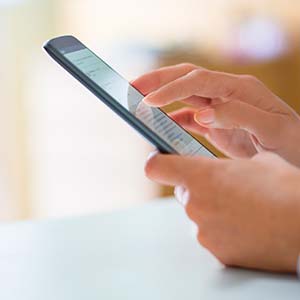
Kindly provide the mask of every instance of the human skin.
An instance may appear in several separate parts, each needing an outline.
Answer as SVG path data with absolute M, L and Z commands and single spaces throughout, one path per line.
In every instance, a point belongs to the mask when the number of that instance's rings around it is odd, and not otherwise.
M 148 105 L 160 107 L 179 100 L 190 106 L 174 112 L 170 116 L 188 130 L 203 135 L 222 152 L 235 160 L 225 159 L 215 160 L 198 157 L 185 157 L 157 154 L 150 158 L 146 165 L 146 174 L 150 179 L 166 185 L 176 186 L 176 196 L 185 203 L 187 214 L 198 226 L 198 241 L 226 265 L 252 268 L 275 271 L 296 272 L 297 260 L 300 250 L 300 193 L 299 188 L 300 170 L 294 166 L 300 166 L 300 119 L 294 111 L 255 78 L 247 75 L 240 76 L 207 70 L 190 64 L 182 64 L 156 70 L 140 77 L 131 83 L 146 96 L 144 100 Z
M 300 250 L 300 170 L 269 151 L 255 155 L 252 159 L 241 159 L 233 160 L 225 159 L 217 160 L 200 157 L 188 157 L 157 154 L 151 156 L 146 165 L 146 174 L 152 180 L 165 185 L 176 186 L 175 193 L 177 198 L 184 206 L 187 214 L 191 220 L 195 222 L 198 228 L 198 241 L 226 265 L 281 272 L 297 272 L 297 261 Z
M 146 74 L 131 83 L 146 96 L 144 100 L 148 105 L 160 107 L 178 101 L 186 103 L 190 106 L 174 112 L 170 116 L 188 130 L 204 136 L 223 153 L 232 158 L 249 158 L 259 152 L 266 151 L 271 151 L 279 155 L 295 165 L 300 166 L 300 119 L 296 112 L 268 89 L 264 84 L 254 77 L 247 75 L 236 75 L 207 70 L 190 64 L 182 64 L 159 69 Z

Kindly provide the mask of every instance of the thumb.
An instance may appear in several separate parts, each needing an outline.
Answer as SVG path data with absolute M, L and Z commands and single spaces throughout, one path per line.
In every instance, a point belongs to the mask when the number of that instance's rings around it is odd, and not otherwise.
M 148 178 L 159 183 L 166 185 L 174 186 L 179 185 L 186 186 L 189 179 L 194 177 L 195 169 L 197 172 L 197 176 L 201 179 L 200 177 L 208 177 L 209 170 L 216 164 L 215 160 L 199 156 L 200 157 L 193 157 L 172 155 L 158 154 L 155 155 L 151 154 L 147 161 L 145 168 L 145 172 Z
M 255 137 L 263 147 L 272 148 L 274 144 L 279 137 L 279 133 L 282 127 L 282 115 L 277 114 L 264 111 L 258 108 L 246 103 L 238 101 L 231 101 L 215 105 L 210 108 L 198 111 L 195 115 L 195 121 L 201 125 L 208 128 L 231 129 L 243 129 L 247 131 Z

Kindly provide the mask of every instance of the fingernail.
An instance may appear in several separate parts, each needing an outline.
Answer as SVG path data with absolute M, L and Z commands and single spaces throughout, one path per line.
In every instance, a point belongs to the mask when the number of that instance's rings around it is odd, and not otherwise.
M 158 154 L 159 152 L 156 150 L 152 152 L 148 155 L 147 160 L 147 162 L 152 158 Z
M 189 195 L 188 191 L 185 187 L 181 186 L 176 186 L 174 190 L 174 193 L 175 197 L 180 204 L 184 207 L 187 205 L 189 199 Z
M 215 114 L 213 109 L 206 109 L 204 110 L 198 111 L 195 115 L 195 120 L 199 123 L 205 124 L 209 124 L 214 123 L 215 119 Z

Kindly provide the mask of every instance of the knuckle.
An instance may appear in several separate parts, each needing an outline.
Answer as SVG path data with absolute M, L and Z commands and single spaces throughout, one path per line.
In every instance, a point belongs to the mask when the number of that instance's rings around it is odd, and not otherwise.
M 165 84 L 165 74 L 163 70 L 163 68 L 159 68 L 161 69 L 155 69 L 157 70 L 153 71 L 151 78 L 149 78 L 153 83 L 154 88 L 153 91 L 155 91 Z
M 210 224 L 204 221 L 198 226 L 197 239 L 200 245 L 201 245 L 207 249 L 224 265 L 229 267 L 231 266 L 235 266 L 236 264 L 236 258 L 232 252 L 233 251 L 228 251 L 224 246 L 224 242 L 219 237 L 215 235 L 213 231 L 210 230 L 211 226 L 210 228 Z
M 209 248 L 209 244 L 207 236 L 204 231 L 205 230 L 200 230 L 202 229 L 198 228 L 197 239 L 200 244 L 204 247 L 207 248 Z
M 211 251 L 211 253 L 214 249 L 214 244 L 211 239 L 211 236 L 209 230 L 206 229 L 205 224 L 200 224 L 202 225 L 198 227 L 197 239 L 199 244 L 205 248 Z
M 197 235 L 197 240 L 200 245 L 205 248 L 209 248 L 209 246 L 208 246 L 206 238 L 205 238 L 200 234 Z
M 205 69 L 197 69 L 193 71 L 193 75 L 199 79 L 201 79 L 207 76 L 207 75 L 211 72 Z
M 187 206 L 186 204 L 185 209 L 187 215 L 191 220 L 195 220 L 196 218 L 196 213 L 195 208 L 193 204 L 191 202 L 190 196 L 188 196 L 189 198 L 187 202 Z
M 152 77 L 154 79 L 152 79 L 154 82 L 157 88 L 158 87 L 163 83 L 163 78 L 162 74 L 160 70 L 155 70 L 154 72 L 153 70 Z
M 255 76 L 246 74 L 247 75 L 240 75 L 239 78 L 244 82 L 248 84 L 254 85 L 252 84 L 255 84 L 256 85 L 260 83 L 260 80 L 256 77 Z
M 260 162 L 262 162 L 273 161 L 271 162 L 279 161 L 281 160 L 280 155 L 279 157 L 276 153 L 268 151 L 263 151 L 265 152 L 261 152 L 253 156 L 252 160 Z
M 198 68 L 197 67 L 197 66 L 191 63 L 182 63 L 178 65 L 187 70 L 191 70 L 191 71 Z
M 227 255 L 222 255 L 217 257 L 220 262 L 224 265 L 228 267 L 233 266 L 234 266 L 234 260 L 232 259 L 233 258 Z

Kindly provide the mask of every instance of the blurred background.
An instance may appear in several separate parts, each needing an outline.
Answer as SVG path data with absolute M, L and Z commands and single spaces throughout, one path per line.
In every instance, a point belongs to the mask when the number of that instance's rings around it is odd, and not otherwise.
M 145 178 L 143 168 L 144 162 L 151 147 L 145 141 L 50 59 L 41 49 L 43 42 L 52 37 L 65 34 L 75 35 L 122 73 L 126 78 L 131 79 L 146 71 L 161 66 L 185 62 L 190 62 L 217 70 L 255 75 L 298 111 L 300 110 L 300 0 L 207 0 L 129 0 L 125 1 L 79 0 L 0 0 L 0 55 L 1 59 L 0 80 L 0 221 L 34 218 L 46 218 L 97 212 L 123 208 L 170 194 L 171 190 L 154 185 Z

